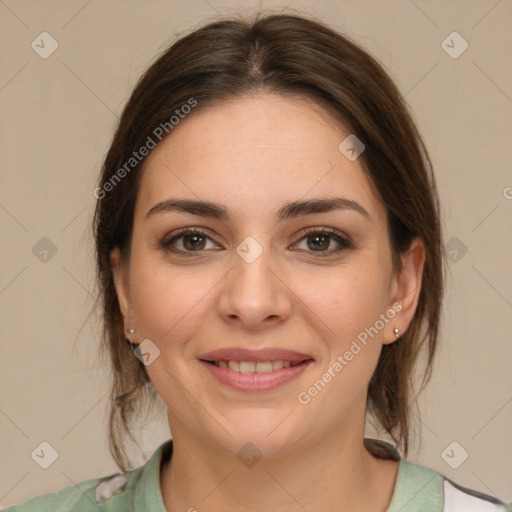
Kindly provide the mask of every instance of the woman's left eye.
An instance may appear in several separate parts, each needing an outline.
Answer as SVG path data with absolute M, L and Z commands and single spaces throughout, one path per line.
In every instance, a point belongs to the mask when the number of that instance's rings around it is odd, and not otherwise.
M 338 253 L 348 249 L 352 249 L 353 245 L 351 241 L 332 228 L 326 228 L 322 229 L 316 229 L 307 232 L 301 241 L 304 239 L 307 249 L 314 248 L 311 252 L 322 253 L 326 253 L 326 255 L 330 255 Z M 327 249 L 330 247 L 333 240 L 338 244 L 338 247 L 334 249 Z M 323 256 L 323 254 L 319 254 L 319 256 Z
M 298 249 L 309 252 L 318 253 L 319 256 L 323 256 L 322 252 L 331 255 L 354 247 L 351 241 L 332 228 L 324 228 L 311 230 L 304 232 L 304 236 L 294 245 L 298 245 L 301 241 L 306 244 L 306 248 Z M 202 230 L 196 229 L 183 229 L 170 238 L 166 237 L 160 242 L 161 248 L 177 253 L 188 253 L 189 256 L 212 248 L 208 248 L 207 239 L 214 245 L 213 249 L 219 248 L 213 242 L 210 236 Z M 330 249 L 333 241 L 338 244 L 338 248 Z

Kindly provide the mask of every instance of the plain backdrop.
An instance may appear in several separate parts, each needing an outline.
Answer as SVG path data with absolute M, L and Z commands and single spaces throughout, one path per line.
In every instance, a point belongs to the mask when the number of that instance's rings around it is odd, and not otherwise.
M 409 459 L 437 470 L 458 483 L 512 501 L 512 336 L 512 172 L 511 118 L 512 110 L 512 4 L 509 0 L 437 1 L 413 0 L 338 0 L 294 1 L 176 0 L 169 1 L 73 0 L 1 0 L 0 5 L 0 56 L 1 160 L 0 223 L 3 235 L 0 271 L 1 342 L 0 347 L 0 504 L 5 506 L 91 478 L 108 475 L 118 470 L 109 454 L 106 439 L 107 372 L 98 358 L 99 328 L 98 315 L 87 315 L 93 305 L 94 257 L 90 227 L 95 201 L 92 192 L 118 116 L 138 77 L 159 52 L 178 37 L 221 15 L 250 14 L 259 11 L 309 13 L 355 40 L 382 63 L 403 92 L 431 154 L 440 190 L 450 272 L 443 315 L 441 345 L 431 384 L 419 398 L 420 418 Z M 138 433 L 143 445 L 140 463 L 170 435 L 165 417 L 159 411 Z M 57 459 L 47 470 L 40 467 L 33 456 L 45 441 L 57 452 Z

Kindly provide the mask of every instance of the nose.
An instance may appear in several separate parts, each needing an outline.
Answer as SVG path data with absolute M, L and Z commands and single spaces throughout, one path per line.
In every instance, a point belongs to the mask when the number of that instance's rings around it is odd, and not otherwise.
M 234 255 L 233 268 L 227 275 L 222 288 L 219 303 L 219 313 L 226 322 L 237 324 L 249 330 L 257 330 L 286 321 L 290 316 L 292 308 L 292 293 L 271 254 L 269 249 L 264 249 L 260 255 L 253 261 L 246 259 L 238 254 Z

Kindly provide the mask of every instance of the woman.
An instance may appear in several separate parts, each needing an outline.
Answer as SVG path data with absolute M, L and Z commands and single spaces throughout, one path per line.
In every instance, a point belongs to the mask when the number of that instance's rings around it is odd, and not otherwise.
M 253 22 L 225 20 L 209 24 L 176 42 L 145 73 L 126 105 L 94 193 L 98 200 L 94 222 L 99 283 L 104 313 L 104 335 L 113 369 L 110 424 L 111 451 L 122 472 L 37 498 L 7 510 L 203 511 L 247 510 L 310 511 L 505 511 L 505 503 L 460 487 L 433 470 L 403 460 L 391 443 L 363 437 L 366 419 L 373 418 L 406 457 L 411 426 L 412 372 L 419 353 L 426 351 L 425 383 L 429 377 L 436 347 L 443 289 L 442 241 L 437 191 L 428 154 L 397 88 L 378 63 L 354 43 L 317 22 L 295 16 L 267 16 Z M 157 393 L 166 405 L 173 440 L 163 444 L 143 467 L 133 470 L 127 460 L 125 441 L 131 421 Z

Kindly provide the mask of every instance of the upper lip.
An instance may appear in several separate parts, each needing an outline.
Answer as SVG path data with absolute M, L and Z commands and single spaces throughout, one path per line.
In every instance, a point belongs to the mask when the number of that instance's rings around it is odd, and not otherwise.
M 202 355 L 199 359 L 207 361 L 218 361 L 222 360 L 229 361 L 252 361 L 257 362 L 272 361 L 276 361 L 280 360 L 295 363 L 301 362 L 307 360 L 314 359 L 309 355 L 293 351 L 283 349 L 269 348 L 251 349 L 236 347 L 228 348 L 215 350 Z

